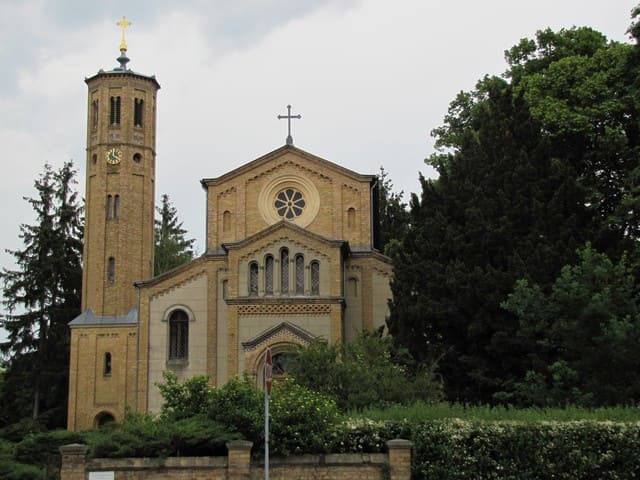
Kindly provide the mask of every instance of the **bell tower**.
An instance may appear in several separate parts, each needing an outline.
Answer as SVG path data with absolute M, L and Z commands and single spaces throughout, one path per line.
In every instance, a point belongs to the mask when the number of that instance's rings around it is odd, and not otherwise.
M 101 70 L 95 75 L 86 79 L 88 93 L 85 234 L 84 232 L 82 310 L 91 310 L 98 317 L 121 316 L 138 305 L 134 285 L 135 281 L 151 278 L 153 274 L 156 117 L 156 101 L 159 85 L 154 76 L 146 76 L 135 72 L 126 67 L 129 60 L 126 54 L 125 29 L 130 23 L 124 18 L 117 24 L 123 29 L 120 47 L 119 66 L 109 71 Z

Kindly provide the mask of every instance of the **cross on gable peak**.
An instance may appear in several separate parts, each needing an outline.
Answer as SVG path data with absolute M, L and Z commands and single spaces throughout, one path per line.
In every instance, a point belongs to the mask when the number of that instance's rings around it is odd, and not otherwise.
M 277 118 L 280 119 L 287 119 L 288 121 L 288 135 L 286 139 L 286 145 L 293 145 L 293 141 L 291 133 L 291 119 L 301 119 L 301 115 L 291 115 L 291 105 L 287 105 L 288 114 L 286 115 L 278 115 Z

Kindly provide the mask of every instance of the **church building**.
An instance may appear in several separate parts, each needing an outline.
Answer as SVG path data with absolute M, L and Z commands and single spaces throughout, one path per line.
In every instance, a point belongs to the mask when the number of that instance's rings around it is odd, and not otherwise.
M 200 180 L 206 199 L 206 250 L 199 258 L 157 277 L 153 277 L 156 156 L 156 106 L 159 84 L 155 78 L 129 70 L 124 31 L 127 23 L 123 16 L 119 66 L 86 78 L 88 89 L 85 232 L 83 258 L 82 314 L 70 322 L 71 346 L 68 415 L 68 429 L 79 430 L 122 419 L 126 407 L 139 412 L 159 412 L 162 400 L 156 384 L 162 381 L 162 371 L 171 370 L 182 380 L 197 375 L 206 375 L 216 387 L 246 371 L 261 386 L 266 350 L 270 348 L 275 364 L 295 345 L 305 345 L 317 338 L 331 343 L 351 341 L 360 331 L 376 329 L 385 324 L 392 271 L 391 260 L 380 253 L 378 242 L 378 177 L 355 172 L 295 147 L 290 134 L 284 146 L 239 166 L 221 176 Z

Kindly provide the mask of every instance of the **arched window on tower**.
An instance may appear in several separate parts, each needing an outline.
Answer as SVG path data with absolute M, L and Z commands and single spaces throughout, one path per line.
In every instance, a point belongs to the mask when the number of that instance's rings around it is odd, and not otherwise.
M 289 252 L 287 248 L 282 248 L 280 251 L 280 290 L 282 294 L 288 294 L 289 290 Z
M 110 352 L 106 352 L 104 356 L 104 360 L 103 373 L 104 376 L 109 376 L 111 375 L 112 367 L 112 357 Z
M 265 295 L 273 295 L 274 288 L 273 284 L 274 284 L 273 278 L 274 270 L 274 259 L 272 255 L 267 255 L 265 258 Z
M 304 295 L 304 258 L 302 254 L 298 254 L 295 258 L 295 293 L 298 295 Z
M 109 257 L 108 261 L 107 272 L 107 278 L 109 282 L 113 283 L 115 279 L 115 258 L 113 257 Z
M 315 260 L 310 263 L 311 279 L 311 295 L 319 295 L 320 291 L 320 266 L 319 261 Z
M 144 105 L 143 99 L 135 98 L 134 101 L 134 127 L 142 127 L 143 123 L 143 103 Z
M 121 96 L 110 96 L 110 125 L 113 127 L 120 125 L 121 111 Z
M 178 309 L 172 312 L 169 319 L 169 360 L 186 360 L 188 357 L 188 347 L 189 319 L 187 313 L 183 310 Z
M 259 271 L 257 262 L 251 262 L 249 266 L 249 296 L 258 296 L 258 279 Z
M 114 197 L 113 212 L 113 218 L 115 219 L 119 218 L 120 204 L 120 197 L 117 193 Z
M 91 111 L 92 121 L 92 130 L 97 130 L 98 126 L 99 112 L 98 106 L 99 104 L 97 99 L 94 99 L 92 103 Z
M 108 220 L 112 219 L 112 213 L 113 199 L 112 195 L 107 195 L 106 204 L 106 219 Z

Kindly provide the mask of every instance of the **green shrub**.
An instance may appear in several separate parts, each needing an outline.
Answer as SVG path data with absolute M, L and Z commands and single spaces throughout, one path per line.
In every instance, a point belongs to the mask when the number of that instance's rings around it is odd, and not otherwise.
M 202 416 L 192 417 L 174 421 L 162 420 L 155 420 L 149 416 L 132 416 L 121 423 L 107 429 L 94 430 L 88 436 L 91 456 L 113 458 L 140 457 L 195 456 L 226 455 L 226 442 L 238 438 L 239 434 L 231 433 L 229 429 L 217 422 Z
M 293 378 L 288 378 L 283 381 L 274 383 L 272 396 L 270 402 L 270 438 L 273 454 L 282 456 L 312 452 L 317 453 L 329 451 L 329 445 L 327 441 L 327 434 L 336 422 L 339 414 L 335 401 L 331 398 L 312 391 L 296 383 Z
M 233 432 L 237 432 L 247 439 L 259 444 L 263 441 L 264 433 L 264 405 L 263 394 L 246 374 L 243 378 L 233 378 L 224 385 L 210 390 L 206 410 L 207 417 L 226 426 Z
M 160 411 L 163 418 L 175 420 L 191 417 L 205 413 L 207 409 L 207 404 L 213 388 L 208 383 L 209 379 L 205 376 L 194 376 L 180 383 L 175 373 L 171 371 L 164 371 L 163 376 L 164 382 L 155 384 L 159 389 L 164 401 Z

